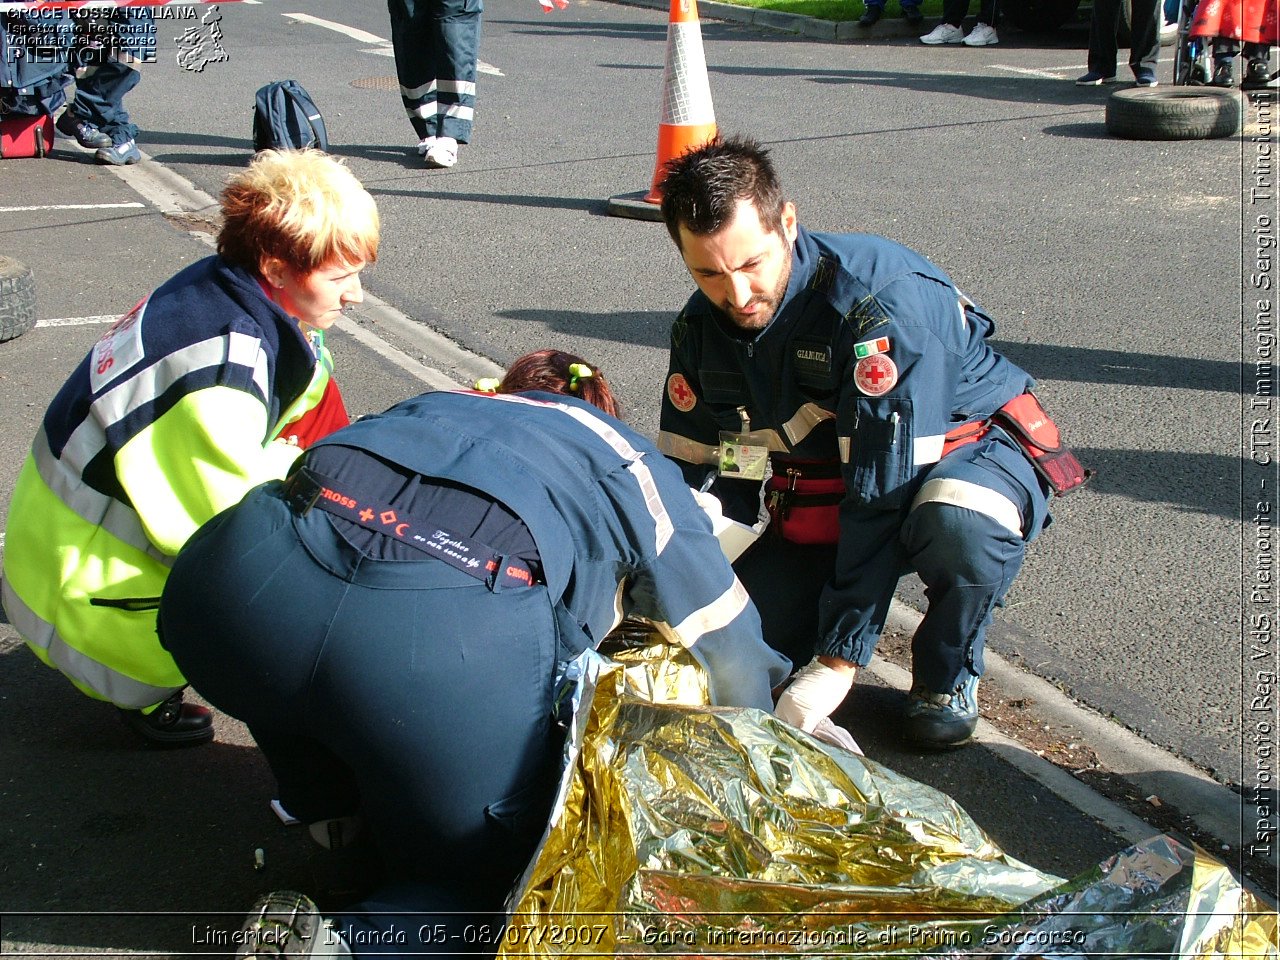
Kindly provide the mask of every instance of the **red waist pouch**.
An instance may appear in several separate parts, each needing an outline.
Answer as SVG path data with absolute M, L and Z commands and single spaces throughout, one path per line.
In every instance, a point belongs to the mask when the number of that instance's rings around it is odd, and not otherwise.
M 838 461 L 789 461 L 775 464 L 775 471 L 766 483 L 766 504 L 771 517 L 771 526 L 787 541 L 799 544 L 836 544 L 839 537 L 838 511 L 845 494 L 845 487 Z

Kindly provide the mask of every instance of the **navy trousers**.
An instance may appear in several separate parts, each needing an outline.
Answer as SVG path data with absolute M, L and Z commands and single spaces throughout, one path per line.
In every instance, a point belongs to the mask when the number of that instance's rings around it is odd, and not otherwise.
M 419 138 L 443 136 L 465 143 L 470 142 L 476 95 L 476 70 L 481 28 L 482 0 L 388 0 L 394 56 L 404 109 Z
M 1000 605 L 1021 566 L 1027 544 L 1047 522 L 1047 499 L 1033 468 L 1013 443 L 994 430 L 987 438 L 954 451 L 923 474 L 921 481 L 951 479 L 986 489 L 1011 502 L 1021 523 L 1017 533 L 985 513 L 948 503 L 930 502 L 904 509 L 896 538 L 885 544 L 877 560 L 897 570 L 899 576 L 914 570 L 925 584 L 928 607 L 913 640 L 913 680 L 938 693 L 951 692 L 969 675 L 982 676 L 985 636 L 995 608 Z M 835 570 L 836 547 L 790 544 L 769 533 L 734 565 L 735 571 L 761 613 L 765 641 L 801 666 L 812 658 L 819 631 L 823 591 Z M 862 628 L 855 640 L 854 660 L 861 666 L 869 663 L 884 626 L 893 595 L 874 588 L 858 599 Z
M 419 560 L 371 560 L 350 546 L 320 509 L 300 515 L 284 501 L 279 482 L 252 490 L 245 500 L 201 528 L 176 560 L 164 593 L 159 621 L 162 641 L 194 688 L 215 707 L 246 722 L 273 769 L 285 809 L 307 822 L 360 813 L 388 868 L 388 881 L 448 891 L 447 910 L 495 911 L 527 863 L 543 830 L 562 764 L 562 732 L 552 718 L 558 633 L 545 586 L 490 591 L 481 581 L 425 555 Z M 436 909 L 432 902 L 405 902 L 405 910 Z

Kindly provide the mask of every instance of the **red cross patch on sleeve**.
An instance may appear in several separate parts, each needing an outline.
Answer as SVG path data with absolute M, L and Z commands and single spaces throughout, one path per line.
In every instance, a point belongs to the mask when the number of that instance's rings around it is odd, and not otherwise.
M 898 369 L 887 354 L 874 354 L 858 360 L 853 371 L 855 385 L 859 391 L 870 396 L 880 396 L 890 391 L 898 381 Z
M 687 413 L 693 409 L 697 401 L 696 395 L 683 375 L 679 373 L 673 373 L 669 378 L 667 384 L 667 394 L 674 407 L 682 413 Z

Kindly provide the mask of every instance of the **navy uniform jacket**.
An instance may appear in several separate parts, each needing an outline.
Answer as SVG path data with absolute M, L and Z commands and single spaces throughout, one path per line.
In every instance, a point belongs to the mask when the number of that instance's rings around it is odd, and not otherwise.
M 768 326 L 753 337 L 722 318 L 700 291 L 694 294 L 672 327 L 669 373 L 661 411 L 659 447 L 680 463 L 689 484 L 699 488 L 714 467 L 720 431 L 741 430 L 739 407 L 745 408 L 752 430 L 766 432 L 775 472 L 786 459 L 839 461 L 845 485 L 835 574 L 823 595 L 817 652 L 852 660 L 853 639 L 872 621 L 865 597 L 878 597 L 872 606 L 886 608 L 901 572 L 890 548 L 928 467 L 940 460 L 945 433 L 964 423 L 985 418 L 1033 385 L 1032 377 L 987 345 L 995 323 L 959 291 L 944 272 L 916 252 L 887 239 L 863 234 L 815 234 L 800 228 L 793 252 L 792 272 L 784 300 Z M 712 488 L 733 518 L 750 523 L 758 515 L 759 485 L 721 477 Z M 855 385 L 856 354 L 874 351 L 889 359 L 898 379 L 889 391 L 874 396 Z
M 505 505 L 524 522 L 536 543 L 567 656 L 599 643 L 627 614 L 647 618 L 665 635 L 686 646 L 707 669 L 714 703 L 772 710 L 771 688 L 784 681 L 791 665 L 763 643 L 758 614 L 721 551 L 708 520 L 691 495 L 677 469 L 646 439 L 579 398 L 536 392 L 506 395 L 438 391 L 407 400 L 379 415 L 367 417 L 313 445 L 316 452 L 331 444 L 362 449 L 425 477 L 442 478 L 474 488 Z

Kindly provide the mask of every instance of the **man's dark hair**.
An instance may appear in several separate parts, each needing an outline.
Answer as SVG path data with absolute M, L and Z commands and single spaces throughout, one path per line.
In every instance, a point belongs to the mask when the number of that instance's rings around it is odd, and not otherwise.
M 732 221 L 739 200 L 749 200 L 758 212 L 762 227 L 769 232 L 781 232 L 784 201 L 781 185 L 768 157 L 768 150 L 755 140 L 743 137 L 717 138 L 668 162 L 660 188 L 662 193 L 661 211 L 669 233 L 680 248 L 680 226 L 696 236 L 714 234 Z

